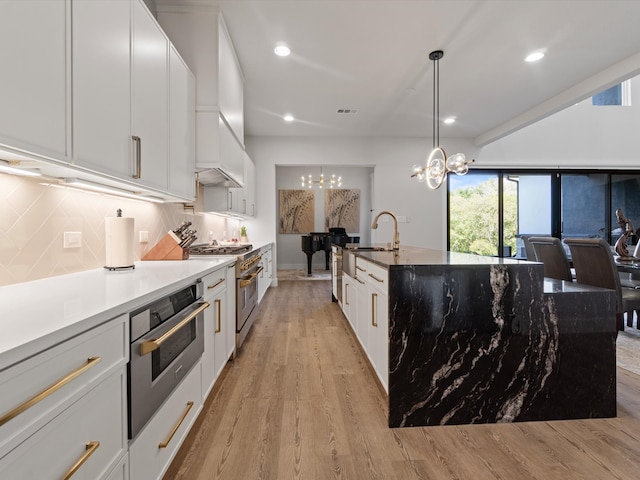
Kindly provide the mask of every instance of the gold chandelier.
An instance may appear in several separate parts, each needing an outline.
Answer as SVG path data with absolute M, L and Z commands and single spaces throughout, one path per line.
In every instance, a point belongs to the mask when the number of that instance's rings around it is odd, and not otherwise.
M 429 59 L 434 61 L 433 107 L 433 129 L 432 133 L 433 141 L 433 148 L 427 159 L 426 166 L 414 165 L 411 177 L 416 179 L 420 182 L 426 182 L 429 187 L 434 190 L 440 187 L 448 173 L 452 172 L 462 176 L 468 172 L 469 166 L 474 160 L 466 160 L 465 154 L 459 153 L 447 157 L 443 148 L 439 146 L 439 61 L 444 55 L 443 50 L 437 50 L 429 53 Z
M 334 174 L 325 179 L 321 166 L 320 172 L 320 176 L 316 179 L 311 173 L 307 176 L 301 176 L 301 186 L 304 188 L 310 188 L 317 187 L 321 189 L 326 187 L 327 188 L 338 188 L 342 186 L 342 177 Z

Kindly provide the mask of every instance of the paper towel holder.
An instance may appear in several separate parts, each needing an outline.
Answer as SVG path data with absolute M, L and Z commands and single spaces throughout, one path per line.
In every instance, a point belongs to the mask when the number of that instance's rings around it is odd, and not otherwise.
M 132 263 L 131 265 L 119 266 L 110 266 L 104 265 L 104 269 L 111 271 L 115 271 L 130 270 L 135 269 L 135 264 Z M 117 219 L 122 217 L 122 210 L 117 208 L 116 215 Z M 106 225 L 105 228 L 107 228 Z M 107 260 L 108 262 L 108 257 Z

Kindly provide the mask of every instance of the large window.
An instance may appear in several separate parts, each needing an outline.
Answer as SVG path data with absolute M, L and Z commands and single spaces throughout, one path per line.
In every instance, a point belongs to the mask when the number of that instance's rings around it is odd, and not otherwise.
M 527 236 L 554 236 L 560 238 L 576 237 L 603 238 L 613 245 L 622 232 L 617 224 L 615 211 L 620 207 L 626 218 L 631 220 L 635 228 L 640 227 L 640 172 L 538 171 L 513 170 L 489 171 L 475 170 L 462 177 L 451 175 L 448 180 L 449 196 L 449 250 L 483 255 L 526 258 L 523 238 Z M 633 246 L 638 240 L 634 236 L 628 244 Z

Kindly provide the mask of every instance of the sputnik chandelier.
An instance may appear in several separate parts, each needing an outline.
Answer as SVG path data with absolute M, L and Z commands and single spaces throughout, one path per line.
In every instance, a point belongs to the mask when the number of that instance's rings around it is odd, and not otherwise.
M 321 166 L 320 172 L 320 176 L 316 179 L 311 173 L 306 177 L 301 175 L 301 186 L 304 188 L 312 188 L 315 186 L 321 189 L 326 187 L 327 188 L 336 188 L 341 187 L 342 183 L 342 177 L 333 174 L 325 180 Z
M 457 153 L 449 157 L 447 157 L 443 148 L 439 146 L 439 61 L 444 55 L 443 50 L 437 50 L 429 53 L 429 59 L 434 61 L 433 107 L 433 129 L 432 133 L 433 141 L 433 148 L 427 160 L 426 166 L 422 167 L 418 165 L 414 165 L 411 177 L 416 179 L 420 182 L 426 182 L 429 187 L 434 190 L 440 187 L 448 173 L 452 172 L 462 176 L 468 172 L 469 166 L 474 160 L 466 160 L 465 155 L 461 153 Z

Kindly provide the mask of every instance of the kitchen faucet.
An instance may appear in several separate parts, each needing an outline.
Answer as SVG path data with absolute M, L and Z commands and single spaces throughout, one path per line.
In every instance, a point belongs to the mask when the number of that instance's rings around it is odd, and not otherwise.
M 394 222 L 394 233 L 393 250 L 399 250 L 399 241 L 398 224 L 396 216 L 392 212 L 388 211 L 380 211 L 376 216 L 373 221 L 371 228 L 376 230 L 378 226 L 378 219 L 384 214 L 391 216 Z

